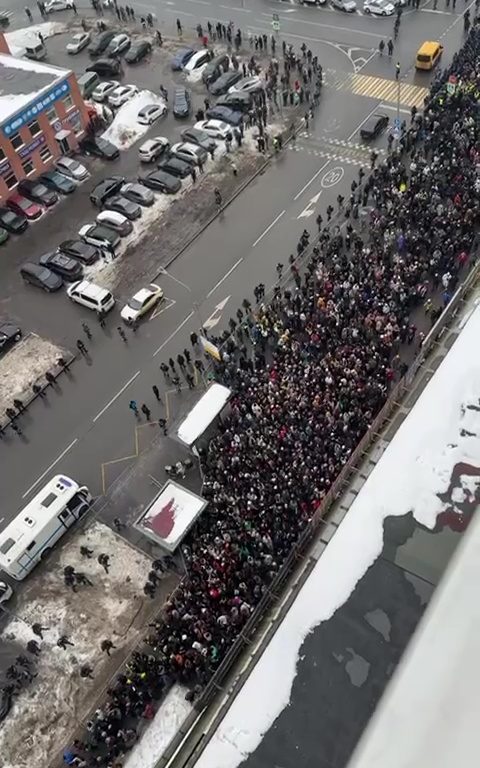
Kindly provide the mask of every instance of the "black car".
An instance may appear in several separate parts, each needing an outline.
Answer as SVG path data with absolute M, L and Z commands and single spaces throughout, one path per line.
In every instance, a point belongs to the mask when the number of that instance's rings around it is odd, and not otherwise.
M 172 111 L 174 116 L 178 118 L 185 118 L 189 116 L 191 109 L 191 99 L 190 92 L 185 87 L 177 87 L 174 92 L 173 105 Z
M 228 54 L 222 54 L 215 57 L 207 64 L 202 73 L 202 80 L 207 85 L 220 77 L 221 74 L 229 69 L 230 61 Z
M 122 187 L 120 192 L 122 197 L 141 206 L 150 207 L 155 201 L 155 197 L 150 189 L 146 188 L 142 183 L 129 182 Z
M 217 145 L 216 141 L 210 137 L 207 133 L 199 129 L 192 127 L 184 129 L 181 133 L 182 139 L 187 142 L 190 142 L 196 144 L 209 152 L 216 149 Z
M 43 184 L 36 180 L 23 179 L 19 183 L 17 189 L 18 192 L 31 201 L 44 206 L 49 207 L 53 206 L 58 200 L 58 196 L 54 191 L 50 190 Z
M 0 207 L 0 226 L 7 230 L 9 233 L 19 234 L 25 231 L 28 225 L 28 221 L 26 217 L 4 207 Z
M 130 64 L 138 63 L 150 53 L 152 49 L 152 46 L 150 42 L 146 40 L 139 40 L 132 45 L 127 53 L 125 57 L 125 61 Z
M 25 263 L 20 270 L 20 274 L 25 282 L 34 286 L 41 288 L 47 292 L 51 292 L 59 290 L 63 284 L 62 278 L 47 268 L 33 263 Z
M 224 73 L 217 79 L 208 86 L 210 93 L 215 96 L 226 94 L 230 87 L 239 81 L 243 76 L 241 71 L 233 70 Z
M 121 71 L 121 63 L 119 59 L 111 57 L 107 58 L 101 58 L 86 68 L 86 72 L 96 72 L 100 76 L 112 77 L 118 75 Z
M 69 257 L 62 253 L 58 252 L 53 252 L 42 255 L 39 260 L 39 264 L 47 268 L 67 281 L 72 282 L 81 279 L 83 272 L 83 268 L 81 264 L 74 259 Z
M 111 211 L 115 211 L 123 215 L 130 220 L 138 219 L 142 213 L 140 205 L 120 195 L 114 197 L 108 198 L 105 204 L 105 208 Z
M 16 342 L 20 340 L 22 336 L 22 332 L 19 327 L 7 322 L 3 322 L 5 323 L 0 323 L 0 354 L 4 352 L 11 346 Z
M 207 118 L 219 120 L 235 127 L 240 126 L 243 122 L 244 114 L 241 112 L 228 107 L 215 105 L 217 106 L 208 109 L 205 114 Z
M 180 159 L 174 156 L 168 156 L 162 160 L 157 166 L 158 169 L 164 171 L 168 174 L 182 179 L 187 177 L 191 172 L 191 164 Z
M 82 152 L 87 155 L 91 155 L 109 160 L 114 160 L 118 158 L 120 153 L 118 147 L 117 147 L 106 139 L 96 136 L 85 136 L 79 143 L 79 147 Z
M 217 100 L 215 106 L 223 106 L 233 110 L 245 113 L 249 111 L 252 105 L 252 99 L 251 94 L 246 92 L 242 93 L 228 93 Z
M 89 197 L 91 202 L 97 207 L 102 207 L 106 199 L 119 193 L 120 189 L 125 181 L 124 177 L 118 176 L 112 176 L 105 179 L 94 187 Z
M 112 30 L 106 30 L 98 35 L 92 42 L 88 49 L 90 56 L 100 56 L 106 49 L 113 38 L 115 36 L 116 32 Z
M 76 190 L 77 186 L 72 180 L 56 170 L 52 170 L 44 173 L 38 177 L 38 181 L 45 185 L 48 188 L 58 193 L 65 195 L 70 194 Z
M 147 187 L 169 194 L 174 194 L 180 190 L 181 186 L 181 180 L 162 170 L 151 171 L 147 176 L 139 177 L 139 182 Z
M 380 113 L 375 113 L 369 117 L 360 130 L 361 139 L 372 140 L 382 133 L 388 125 L 389 119 L 387 115 Z
M 59 252 L 86 265 L 90 265 L 97 261 L 100 256 L 100 252 L 93 246 L 88 244 L 81 240 L 66 240 L 61 243 L 58 248 Z

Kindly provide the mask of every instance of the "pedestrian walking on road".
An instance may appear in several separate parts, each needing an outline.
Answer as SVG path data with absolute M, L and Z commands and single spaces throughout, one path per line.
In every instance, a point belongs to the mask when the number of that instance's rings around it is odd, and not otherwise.
M 10 425 L 11 429 L 19 436 L 23 436 L 23 432 L 18 425 L 14 422 L 13 421 Z
M 185 360 L 183 356 L 179 353 L 177 356 L 177 361 L 180 368 L 183 369 L 185 366 Z
M 91 559 L 92 556 L 94 551 L 88 547 L 84 545 L 83 544 L 80 548 L 80 553 L 82 557 L 86 557 L 87 559 Z
M 170 357 L 168 363 L 171 370 L 175 373 L 176 369 L 175 368 L 175 363 L 172 357 Z
M 147 405 L 146 404 L 142 404 L 141 409 L 142 413 L 144 414 L 147 421 L 150 421 L 151 419 L 151 412 Z
M 120 337 L 124 343 L 128 343 L 127 340 L 127 338 L 125 332 L 121 326 L 118 326 L 117 329 L 118 332 Z
M 390 38 L 387 44 L 388 54 L 390 56 L 392 56 L 394 48 L 394 45 L 392 40 Z
M 159 418 L 158 421 L 159 426 L 163 431 L 164 436 L 166 436 L 168 435 L 168 431 L 166 425 L 166 419 L 164 418 Z
M 100 646 L 102 651 L 105 652 L 110 658 L 110 652 L 112 649 L 116 649 L 116 647 L 110 639 L 103 639 Z
M 172 380 L 172 384 L 174 385 L 177 392 L 180 393 L 181 393 L 181 385 L 180 378 L 177 376 L 175 376 Z
M 16 398 L 13 401 L 13 406 L 17 409 L 18 413 L 23 413 L 21 412 L 25 411 L 25 407 L 23 403 L 20 399 Z
M 129 403 L 129 407 L 131 411 L 132 410 L 137 417 L 138 415 L 138 409 L 137 404 L 135 400 L 131 400 Z
M 163 362 L 159 366 L 166 380 L 169 381 L 170 379 L 169 367 Z
M 190 373 L 186 373 L 185 376 L 189 389 L 193 389 L 195 385 L 194 378 Z
M 92 334 L 90 329 L 87 323 L 85 322 L 82 323 L 82 328 L 88 340 L 91 340 L 92 338 Z
M 109 555 L 105 553 L 101 553 L 98 557 L 97 559 L 98 563 L 102 566 L 107 574 L 109 573 L 110 563 L 110 557 Z
M 88 678 L 89 679 L 93 680 L 94 678 L 93 674 L 93 670 L 87 663 L 80 668 L 80 676 L 84 679 Z
M 189 351 L 185 348 L 183 352 L 183 354 L 185 358 L 186 364 L 189 365 L 191 364 L 191 355 Z
M 198 341 L 198 335 L 193 331 L 190 335 L 190 339 L 192 346 L 193 347 L 195 347 L 197 345 Z
M 126 527 L 124 523 L 117 517 L 113 519 L 113 524 L 117 533 L 119 533 Z
M 63 357 L 59 357 L 57 360 L 57 365 L 64 370 L 68 372 L 69 372 L 70 368 L 70 363 L 67 363 Z
M 35 640 L 29 640 L 26 646 L 27 651 L 33 655 L 37 656 L 40 654 L 41 650 L 40 646 L 38 644 Z
M 32 632 L 43 640 L 43 632 L 47 631 L 50 628 L 42 626 L 42 624 L 38 622 L 36 622 L 31 625 Z
M 56 645 L 62 649 L 67 651 L 67 646 L 74 646 L 74 643 L 69 639 L 67 635 L 61 635 L 57 641 Z
M 153 385 L 152 388 L 152 390 L 157 401 L 161 403 L 162 401 L 157 385 Z
M 75 577 L 77 584 L 87 586 L 93 586 L 93 582 L 89 580 L 85 573 L 81 572 L 75 572 Z
M 104 329 L 106 326 L 105 313 L 103 310 L 99 310 L 97 314 L 98 321 L 101 328 Z
M 25 12 L 29 23 L 32 23 L 33 19 L 32 13 L 31 12 L 29 8 L 25 8 Z
M 87 349 L 83 341 L 79 339 L 78 339 L 76 343 L 77 348 L 82 355 L 86 356 L 88 353 Z
M 38 396 L 42 398 L 46 398 L 46 394 L 43 390 L 38 384 L 35 383 L 32 385 L 32 389 L 34 396 Z
M 182 26 L 181 22 L 179 18 L 177 18 L 176 21 L 177 33 L 180 38 L 182 35 Z

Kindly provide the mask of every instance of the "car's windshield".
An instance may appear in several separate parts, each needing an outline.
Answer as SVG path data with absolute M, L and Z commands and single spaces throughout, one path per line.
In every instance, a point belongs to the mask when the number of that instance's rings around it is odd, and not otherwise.
M 32 205 L 32 203 L 28 200 L 24 198 L 18 198 L 16 202 L 22 210 L 28 210 Z
M 133 310 L 137 311 L 141 309 L 143 305 L 138 299 L 134 298 L 132 298 L 129 302 L 129 307 Z
M 9 212 L 5 211 L 7 212 L 2 212 L 1 220 L 6 223 L 12 223 L 14 222 L 16 218 L 16 214 L 12 213 L 14 212 Z

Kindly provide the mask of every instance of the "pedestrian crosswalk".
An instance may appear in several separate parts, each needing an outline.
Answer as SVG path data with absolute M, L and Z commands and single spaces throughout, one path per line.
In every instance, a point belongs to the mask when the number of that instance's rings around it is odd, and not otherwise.
M 418 108 L 423 106 L 424 100 L 428 93 L 428 88 L 400 82 L 393 80 L 367 75 L 357 74 L 351 73 L 339 83 L 339 89 L 347 90 L 352 93 L 395 104 L 398 102 L 403 105 L 410 107 L 415 106 Z
M 358 143 L 332 138 L 324 138 L 312 135 L 305 131 L 298 133 L 296 144 L 288 144 L 290 151 L 301 152 L 313 156 L 327 159 L 345 164 L 360 166 L 368 165 L 370 161 L 371 150 L 370 148 Z M 377 153 L 384 154 L 385 150 L 376 147 Z

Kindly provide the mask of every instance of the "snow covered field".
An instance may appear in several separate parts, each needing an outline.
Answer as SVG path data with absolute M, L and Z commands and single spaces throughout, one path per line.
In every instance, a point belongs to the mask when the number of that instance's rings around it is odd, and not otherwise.
M 15 607 L 16 618 L 11 619 L 2 634 L 2 639 L 14 639 L 24 647 L 33 638 L 42 646 L 37 668 L 38 676 L 29 687 L 16 698 L 14 707 L 0 728 L 0 765 L 4 768 L 29 768 L 49 765 L 56 753 L 68 745 L 72 733 L 101 695 L 103 687 L 116 667 L 115 657 L 110 661 L 100 648 L 101 639 L 110 638 L 118 649 L 129 647 L 140 637 L 146 616 L 143 589 L 150 560 L 116 536 L 108 527 L 95 522 L 80 536 L 75 536 L 51 557 L 46 568 L 29 579 Z M 86 574 L 93 583 L 94 587 L 82 586 L 76 594 L 64 587 L 62 572 L 67 563 Z M 102 552 L 111 554 L 111 567 L 108 576 L 95 558 Z M 49 628 L 42 641 L 31 632 L 30 625 L 36 621 Z M 93 668 L 94 681 L 79 678 L 79 669 L 86 662 Z M 61 634 L 66 634 L 75 645 L 64 651 L 55 645 Z M 91 560 L 82 559 L 78 550 L 82 543 L 95 551 Z
M 312 629 L 330 618 L 348 599 L 358 582 L 381 553 L 383 545 L 383 522 L 387 516 L 397 516 L 412 512 L 418 522 L 430 529 L 434 528 L 438 515 L 449 512 L 452 518 L 461 519 L 462 513 L 459 504 L 473 499 L 473 494 L 480 489 L 480 361 L 477 341 L 480 337 L 480 307 L 476 307 L 457 341 L 420 397 L 366 482 L 269 645 L 197 763 L 195 768 L 236 768 L 260 743 L 263 735 L 289 703 L 300 648 L 306 636 Z
M 5 34 L 8 45 L 13 56 L 23 56 L 25 47 L 29 45 L 38 43 L 39 37 L 39 33 L 46 39 L 55 35 L 63 33 L 68 29 L 65 23 L 54 21 L 50 21 L 28 26 Z
M 60 356 L 66 356 L 66 350 L 59 347 L 47 340 L 40 337 L 36 334 L 31 333 L 11 348 L 12 349 L 0 359 L 0 411 L 3 413 L 7 407 L 12 406 L 13 399 L 18 396 L 21 400 L 23 394 L 31 395 L 31 386 L 35 382 L 54 366 Z
M 137 117 L 140 110 L 147 105 L 156 104 L 164 106 L 165 102 L 161 97 L 148 90 L 142 90 L 136 95 L 119 108 L 113 121 L 102 135 L 103 138 L 111 142 L 122 150 L 128 149 L 149 131 L 151 126 L 145 125 L 138 123 Z

